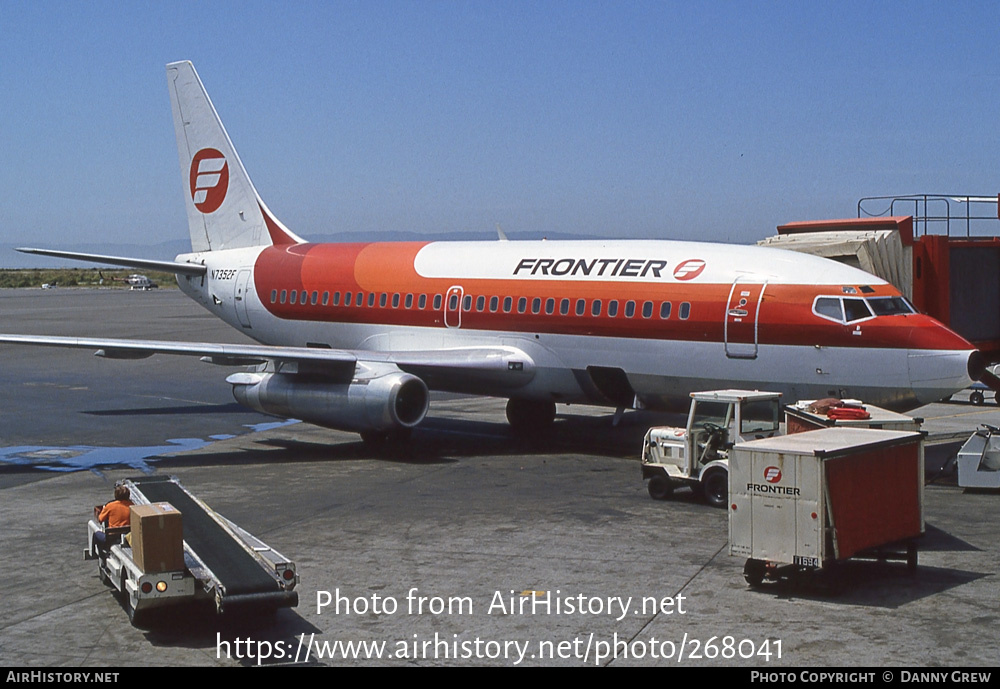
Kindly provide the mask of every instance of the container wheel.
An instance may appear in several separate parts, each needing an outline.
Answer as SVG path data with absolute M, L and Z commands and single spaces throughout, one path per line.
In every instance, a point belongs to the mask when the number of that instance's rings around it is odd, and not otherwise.
M 657 500 L 665 500 L 670 498 L 673 492 L 673 484 L 667 477 L 660 475 L 651 477 L 647 486 L 650 497 Z
M 917 569 L 918 563 L 918 549 L 916 543 L 908 543 L 906 551 L 906 560 L 907 570 L 914 573 Z
M 984 404 L 985 398 L 981 391 L 975 390 L 970 395 L 970 402 L 974 405 L 979 406 Z
M 751 558 L 746 560 L 743 573 L 744 578 L 751 587 L 756 587 L 761 585 L 764 579 L 766 571 L 766 561 Z
M 724 508 L 728 501 L 728 473 L 719 467 L 708 471 L 701 481 L 702 492 L 707 502 L 714 507 Z

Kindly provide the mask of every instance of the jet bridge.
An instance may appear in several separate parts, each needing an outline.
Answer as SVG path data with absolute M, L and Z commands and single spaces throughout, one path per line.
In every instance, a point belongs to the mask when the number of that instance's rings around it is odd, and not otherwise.
M 759 244 L 823 256 L 860 268 L 890 282 L 921 311 L 934 317 L 971 342 L 991 361 L 1000 361 L 1000 195 L 916 194 L 912 195 L 869 197 L 859 199 L 856 218 L 786 223 L 777 228 L 778 235 L 761 240 Z

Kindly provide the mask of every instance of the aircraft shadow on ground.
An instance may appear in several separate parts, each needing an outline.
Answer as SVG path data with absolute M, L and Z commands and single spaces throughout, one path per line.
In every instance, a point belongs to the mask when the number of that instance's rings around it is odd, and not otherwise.
M 120 409 L 90 410 L 85 410 L 80 413 L 94 416 L 106 416 L 110 417 L 119 416 L 171 415 L 235 414 L 233 413 L 253 414 L 254 412 L 235 402 L 224 404 L 194 404 L 165 407 L 152 407 L 138 408 L 132 407 Z
M 639 460 L 644 432 L 653 416 L 637 414 L 614 427 L 611 414 L 599 417 L 560 415 L 552 427 L 531 433 L 517 433 L 504 423 L 444 418 L 428 419 L 405 441 L 373 446 L 363 443 L 358 435 L 330 432 L 329 440 L 299 439 L 293 436 L 266 438 L 254 441 L 255 449 L 235 448 L 231 450 L 190 452 L 183 455 L 158 457 L 151 460 L 160 468 L 214 464 L 250 464 L 375 459 L 384 461 L 427 464 L 448 463 L 469 457 L 520 457 L 526 454 L 604 456 Z

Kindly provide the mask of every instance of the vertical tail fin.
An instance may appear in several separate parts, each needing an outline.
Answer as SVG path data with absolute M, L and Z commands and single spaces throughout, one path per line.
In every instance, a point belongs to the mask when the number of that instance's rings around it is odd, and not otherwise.
M 167 74 L 193 252 L 261 246 L 300 243 L 304 241 L 278 221 L 259 197 L 191 61 L 167 64 Z

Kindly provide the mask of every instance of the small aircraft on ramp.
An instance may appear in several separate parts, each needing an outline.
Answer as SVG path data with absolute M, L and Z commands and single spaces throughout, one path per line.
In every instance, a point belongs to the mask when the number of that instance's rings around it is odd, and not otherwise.
M 261 344 L 254 345 L 0 334 L 0 343 L 92 348 L 107 358 L 139 359 L 159 353 L 199 356 L 212 363 L 249 367 L 227 378 L 238 402 L 262 412 L 361 433 L 367 440 L 405 434 L 425 418 L 431 389 L 508 398 L 507 417 L 512 426 L 532 428 L 552 423 L 557 403 L 597 404 L 620 409 L 686 407 L 691 391 L 731 387 L 782 392 L 786 400 L 849 396 L 901 411 L 944 398 L 978 380 L 1000 388 L 1000 380 L 985 371 L 985 359 L 971 344 L 932 318 L 917 312 L 893 286 L 867 273 L 823 258 L 767 248 L 697 242 L 616 240 L 433 242 L 315 244 L 302 240 L 275 217 L 257 193 L 191 62 L 175 62 L 166 66 L 193 250 L 169 262 L 41 249 L 19 249 L 24 252 L 176 273 L 180 288 L 203 307 Z
M 149 279 L 147 276 L 139 274 L 131 274 L 124 278 L 120 278 L 115 276 L 105 277 L 102 272 L 99 272 L 101 282 L 108 280 L 112 282 L 120 282 L 129 286 L 129 290 L 146 291 L 158 288 L 157 283 Z

